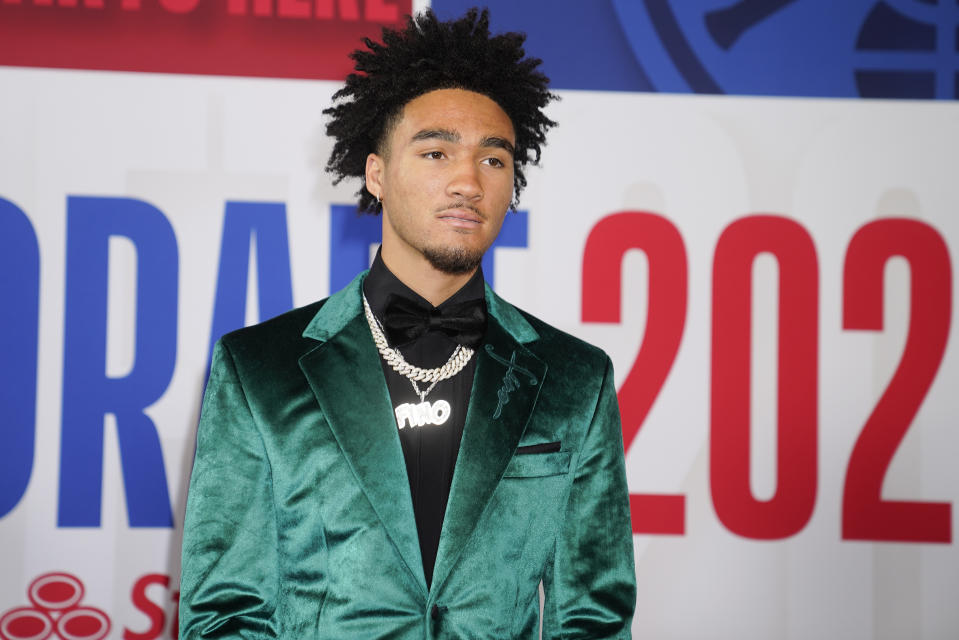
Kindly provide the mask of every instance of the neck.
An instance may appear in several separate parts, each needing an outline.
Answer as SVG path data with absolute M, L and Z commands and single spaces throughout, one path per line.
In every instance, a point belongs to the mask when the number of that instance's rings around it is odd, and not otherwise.
M 407 286 L 434 306 L 438 306 L 465 285 L 473 275 L 476 270 L 463 274 L 450 274 L 437 270 L 423 257 L 419 255 L 417 260 L 403 260 L 399 255 L 394 255 L 384 242 L 381 253 L 383 262 L 395 276 Z

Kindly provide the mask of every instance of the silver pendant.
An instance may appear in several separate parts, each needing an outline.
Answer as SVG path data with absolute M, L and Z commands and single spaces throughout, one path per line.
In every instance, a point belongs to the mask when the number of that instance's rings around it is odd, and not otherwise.
M 420 427 L 428 424 L 437 425 L 442 425 L 448 420 L 451 414 L 451 406 L 446 400 L 438 400 L 434 402 L 423 401 L 417 404 L 409 403 L 404 403 L 398 406 L 394 410 L 398 426 L 402 430 L 405 426 L 413 427 Z

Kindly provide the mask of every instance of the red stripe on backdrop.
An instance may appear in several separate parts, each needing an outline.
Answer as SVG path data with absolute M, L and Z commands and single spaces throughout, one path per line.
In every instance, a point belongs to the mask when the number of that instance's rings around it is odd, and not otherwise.
M 0 65 L 106 70 L 342 80 L 353 68 L 347 53 L 361 46 L 362 36 L 378 37 L 382 26 L 398 26 L 411 10 L 411 0 L 0 0 Z

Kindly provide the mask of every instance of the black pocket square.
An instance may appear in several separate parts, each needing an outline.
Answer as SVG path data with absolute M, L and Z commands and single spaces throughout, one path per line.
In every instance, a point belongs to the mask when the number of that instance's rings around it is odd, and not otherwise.
M 530 445 L 517 447 L 515 451 L 516 455 L 532 454 L 551 453 L 559 452 L 561 448 L 561 444 L 560 440 L 555 442 L 541 443 Z

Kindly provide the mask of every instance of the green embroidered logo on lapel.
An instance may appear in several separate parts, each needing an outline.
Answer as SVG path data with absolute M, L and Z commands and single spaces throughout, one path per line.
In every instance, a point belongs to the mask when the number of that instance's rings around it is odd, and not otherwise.
M 503 406 L 509 402 L 509 394 L 519 388 L 520 381 L 514 372 L 515 371 L 525 374 L 529 379 L 530 386 L 534 386 L 538 384 L 537 378 L 528 370 L 515 363 L 516 354 L 514 349 L 509 360 L 495 354 L 492 345 L 486 344 L 485 349 L 489 356 L 501 364 L 507 367 L 507 371 L 504 375 L 502 385 L 497 392 L 498 404 L 492 416 L 493 419 L 498 419 L 501 414 Z

